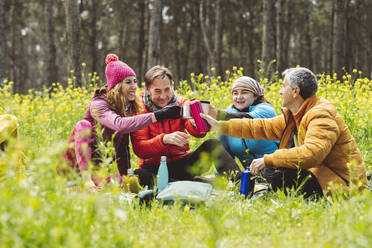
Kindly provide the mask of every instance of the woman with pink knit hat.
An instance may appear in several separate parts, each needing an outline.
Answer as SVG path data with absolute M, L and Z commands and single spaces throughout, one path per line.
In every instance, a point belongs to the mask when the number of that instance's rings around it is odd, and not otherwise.
M 88 166 L 88 161 L 97 162 L 99 158 L 96 147 L 96 136 L 94 128 L 98 123 L 102 125 L 103 131 L 103 137 L 106 141 L 110 141 L 114 137 L 113 141 L 116 153 L 117 164 L 120 175 L 124 175 L 130 167 L 129 133 L 143 128 L 157 121 L 180 118 L 181 107 L 177 105 L 171 106 L 152 113 L 140 114 L 142 110 L 141 104 L 136 94 L 137 86 L 136 75 L 132 68 L 125 63 L 119 60 L 115 54 L 109 54 L 106 58 L 106 68 L 105 72 L 107 81 L 107 85 L 100 89 L 96 90 L 85 115 L 84 120 L 78 122 L 75 126 L 68 140 L 69 146 L 67 150 L 63 155 L 67 161 L 70 168 L 79 170 L 84 177 L 84 181 L 92 186 L 94 181 L 96 185 L 98 181 L 91 177 Z

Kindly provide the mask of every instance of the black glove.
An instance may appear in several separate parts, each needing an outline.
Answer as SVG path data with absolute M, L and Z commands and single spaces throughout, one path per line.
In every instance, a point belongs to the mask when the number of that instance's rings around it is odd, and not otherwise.
M 225 120 L 225 121 L 230 119 L 234 119 L 249 118 L 253 118 L 247 113 L 243 113 L 245 112 L 239 113 L 228 113 L 224 111 L 218 110 L 217 113 L 217 120 Z
M 169 105 L 171 106 L 166 106 L 163 108 L 159 110 L 154 112 L 155 117 L 157 121 L 160 121 L 168 119 L 177 119 L 181 118 L 181 106 L 177 105 Z

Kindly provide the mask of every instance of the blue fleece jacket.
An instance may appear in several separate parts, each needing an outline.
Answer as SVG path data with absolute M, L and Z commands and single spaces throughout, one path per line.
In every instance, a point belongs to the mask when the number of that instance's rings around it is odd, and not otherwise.
M 256 140 L 237 138 L 232 137 L 228 136 L 218 136 L 219 139 L 231 156 L 238 158 L 244 167 L 249 165 L 253 159 L 263 157 L 264 154 L 270 154 L 274 152 L 278 147 L 279 141 L 260 140 Z M 261 103 L 254 106 L 249 106 L 249 112 L 244 112 L 249 114 L 252 118 L 271 118 L 276 116 L 275 111 L 271 104 L 265 103 Z M 223 111 L 230 113 L 238 113 L 242 111 L 240 111 L 231 105 Z

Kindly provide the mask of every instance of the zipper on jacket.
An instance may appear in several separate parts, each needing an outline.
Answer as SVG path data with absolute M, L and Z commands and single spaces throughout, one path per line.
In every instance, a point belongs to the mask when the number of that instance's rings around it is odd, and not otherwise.
M 278 147 L 279 149 L 281 142 L 282 144 L 282 141 L 283 137 L 288 125 L 286 117 L 282 108 L 281 111 L 283 114 L 285 122 L 285 128 L 282 133 Z
M 164 121 L 161 121 L 161 125 L 162 127 L 163 133 L 167 134 L 165 128 Z M 167 154 L 170 154 L 169 147 L 166 146 L 168 145 L 165 145 L 167 149 Z
M 165 129 L 163 121 L 161 121 L 161 125 L 162 127 L 163 133 L 165 133 Z

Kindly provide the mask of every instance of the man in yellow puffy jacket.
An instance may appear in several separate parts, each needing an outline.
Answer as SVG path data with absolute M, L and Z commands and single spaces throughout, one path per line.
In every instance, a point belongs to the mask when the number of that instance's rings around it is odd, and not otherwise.
M 280 140 L 279 149 L 271 154 L 267 154 L 262 158 L 253 160 L 250 166 L 251 173 L 257 175 L 264 168 L 273 168 L 274 173 L 267 178 L 274 190 L 292 188 L 298 189 L 306 197 L 313 195 L 323 196 L 323 192 L 330 193 L 341 185 L 346 187 L 353 184 L 360 188 L 366 186 L 366 170 L 359 150 L 355 141 L 343 119 L 336 110 L 335 106 L 325 99 L 315 96 L 318 86 L 317 79 L 313 72 L 306 68 L 288 68 L 284 73 L 283 87 L 280 91 L 282 98 L 283 115 L 269 119 L 232 119 L 228 121 L 217 121 L 207 115 L 201 115 L 206 119 L 213 129 L 218 129 L 219 134 L 250 139 L 273 140 Z
M 17 139 L 18 135 L 18 120 L 15 116 L 7 114 L 0 115 L 0 153 L 5 151 L 10 155 L 0 158 L 0 182 L 4 176 L 4 174 L 8 168 L 6 167 L 13 166 L 16 171 L 16 178 L 19 178 L 23 176 L 24 164 L 24 157 L 22 145 L 18 142 L 13 142 L 9 149 L 7 149 L 8 143 L 13 141 Z

